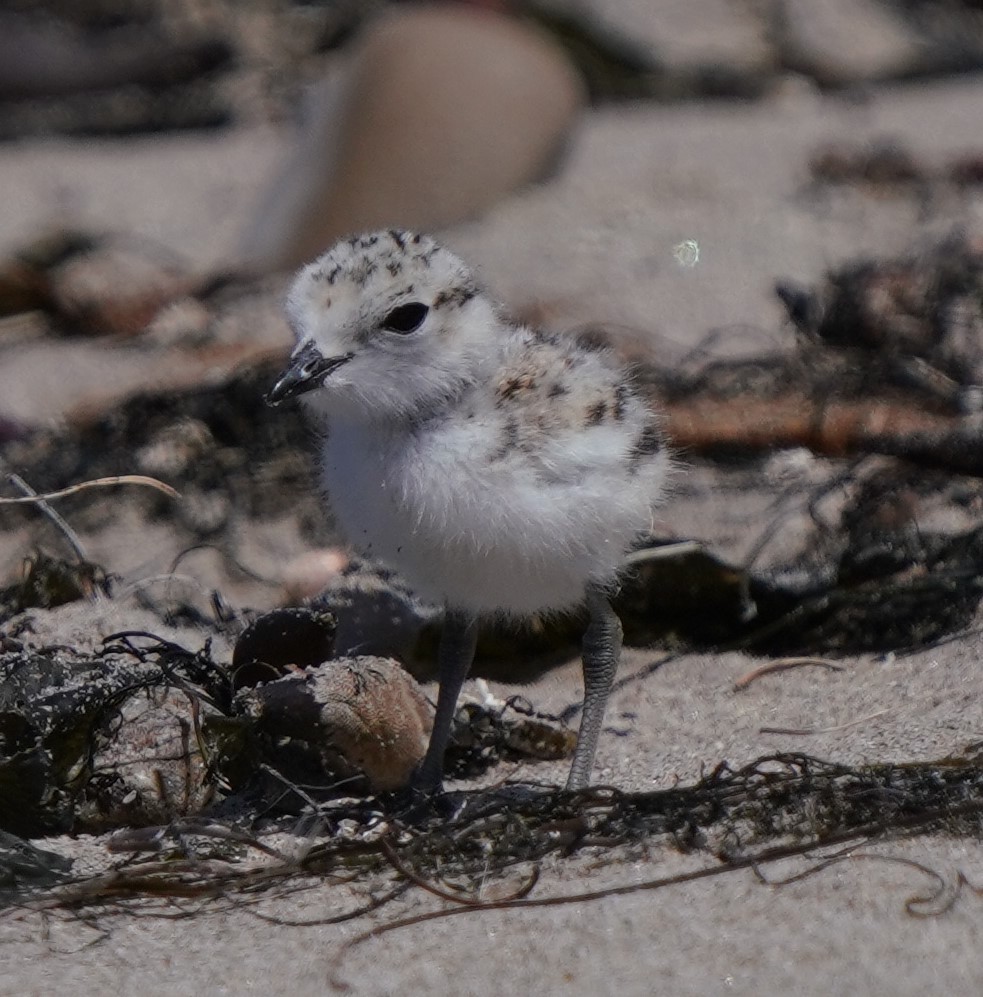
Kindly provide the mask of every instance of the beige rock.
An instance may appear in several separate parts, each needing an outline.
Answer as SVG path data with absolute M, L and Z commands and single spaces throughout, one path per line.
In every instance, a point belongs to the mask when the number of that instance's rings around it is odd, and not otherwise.
M 329 734 L 330 743 L 350 764 L 365 774 L 373 788 L 379 792 L 405 786 L 425 754 L 433 717 L 430 705 L 416 681 L 393 659 L 361 657 L 320 670 L 313 680 L 316 698 L 322 703 L 321 722 Z
M 274 186 L 248 233 L 244 250 L 247 263 L 260 268 L 288 268 L 310 259 L 343 235 L 388 225 L 431 230 L 477 215 L 516 188 L 542 178 L 552 165 L 584 102 L 583 84 L 564 54 L 543 32 L 493 12 L 446 5 L 392 11 L 372 22 L 357 45 L 345 82 L 321 89 L 304 143 Z
M 434 712 L 417 682 L 393 659 L 367 656 L 334 659 L 321 667 L 241 691 L 237 701 L 266 733 L 288 735 L 321 746 L 327 768 L 341 775 L 352 770 L 364 773 L 374 790 L 382 791 L 404 787 L 425 753 Z

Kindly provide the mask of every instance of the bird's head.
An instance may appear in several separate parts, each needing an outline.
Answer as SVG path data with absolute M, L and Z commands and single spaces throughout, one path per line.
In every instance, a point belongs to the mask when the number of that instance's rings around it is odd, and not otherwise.
M 272 405 L 301 394 L 314 411 L 324 416 L 341 415 L 372 422 L 415 417 L 453 399 L 480 377 L 483 364 L 494 356 L 497 313 L 466 264 L 429 237 L 391 229 L 343 240 L 299 273 L 287 297 L 287 311 L 297 342 L 290 364 L 267 397 Z

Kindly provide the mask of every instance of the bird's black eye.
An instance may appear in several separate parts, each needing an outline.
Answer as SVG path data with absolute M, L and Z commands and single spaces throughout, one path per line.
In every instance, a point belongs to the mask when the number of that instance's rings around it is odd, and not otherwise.
M 420 327 L 429 312 L 429 307 L 421 302 L 410 302 L 393 308 L 382 321 L 382 328 L 388 331 L 404 334 L 411 333 Z

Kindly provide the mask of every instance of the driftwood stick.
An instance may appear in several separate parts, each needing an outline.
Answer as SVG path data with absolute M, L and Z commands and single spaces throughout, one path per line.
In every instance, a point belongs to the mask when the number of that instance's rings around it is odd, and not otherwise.
M 728 447 L 754 451 L 803 446 L 820 455 L 836 457 L 875 452 L 908 459 L 918 463 L 983 477 L 983 419 L 975 416 L 948 415 L 913 407 L 911 403 L 892 399 L 818 400 L 802 392 L 793 391 L 771 398 L 738 397 L 733 399 L 694 397 L 665 401 L 668 434 L 675 445 L 688 453 Z

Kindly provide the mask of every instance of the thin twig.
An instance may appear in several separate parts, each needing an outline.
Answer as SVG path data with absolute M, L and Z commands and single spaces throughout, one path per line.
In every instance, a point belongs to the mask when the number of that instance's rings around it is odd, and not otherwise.
M 388 836 L 383 836 L 379 842 L 383 854 L 396 871 L 414 884 L 437 897 L 456 904 L 481 907 L 486 906 L 488 902 L 443 889 L 424 879 L 404 864 L 397 854 Z M 524 883 L 510 896 L 502 898 L 500 902 L 518 900 L 527 896 L 535 886 L 539 878 L 539 868 L 534 868 L 528 880 Z
M 868 722 L 890 712 L 890 709 L 883 709 L 867 716 L 838 725 L 820 728 L 794 728 L 772 727 L 760 727 L 759 734 L 777 734 L 801 736 L 807 736 L 824 734 L 836 732 Z
M 774 673 L 793 669 L 799 667 L 812 666 L 821 667 L 834 671 L 844 671 L 843 666 L 823 658 L 805 656 L 807 657 L 790 657 L 773 660 L 746 673 L 735 681 L 733 687 L 735 691 L 743 690 L 760 677 Z
M 40 504 L 62 498 L 84 490 L 100 487 L 110 487 L 118 485 L 133 485 L 153 488 L 173 498 L 180 498 L 180 493 L 169 485 L 153 477 L 142 475 L 127 474 L 88 480 L 51 493 L 13 498 L 0 496 L 0 504 Z
M 49 520 L 63 536 L 76 555 L 77 560 L 81 563 L 89 563 L 89 558 L 79 538 L 64 519 L 45 500 L 45 496 L 41 496 L 22 478 L 16 474 L 10 474 L 7 479 L 25 494 L 25 501 L 33 500 L 41 513 L 45 515 Z
M 308 927 L 334 925 L 345 922 L 375 911 L 405 893 L 413 884 L 409 881 L 404 881 L 397 884 L 393 889 L 382 895 L 373 899 L 361 906 L 337 915 L 301 920 L 287 919 L 279 916 L 266 914 L 261 911 L 245 908 L 247 912 L 258 919 L 270 924 L 289 927 Z
M 299 786 L 290 780 L 272 766 L 265 763 L 261 763 L 258 768 L 279 782 L 303 801 L 315 814 L 318 810 L 318 805 L 316 801 Z
M 666 543 L 655 546 L 645 547 L 630 553 L 623 559 L 626 566 L 652 562 L 658 560 L 679 558 L 687 554 L 704 552 L 707 548 L 704 543 L 694 540 L 685 540 Z
M 107 850 L 112 853 L 160 852 L 164 839 L 191 835 L 218 839 L 254 848 L 283 863 L 285 871 L 296 868 L 295 863 L 287 854 L 264 843 L 255 836 L 240 831 L 233 827 L 214 822 L 207 823 L 192 818 L 176 820 L 167 825 L 124 830 L 114 834 L 107 843 Z

